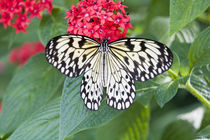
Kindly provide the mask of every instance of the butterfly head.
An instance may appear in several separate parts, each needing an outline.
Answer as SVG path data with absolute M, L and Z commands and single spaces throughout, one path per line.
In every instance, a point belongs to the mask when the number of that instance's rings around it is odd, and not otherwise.
M 108 39 L 107 38 L 103 38 L 102 43 L 107 43 L 108 41 Z
M 107 45 L 108 43 L 108 39 L 106 38 L 104 38 L 101 43 L 101 45 L 100 45 L 103 52 L 106 52 L 107 50 L 108 45 Z

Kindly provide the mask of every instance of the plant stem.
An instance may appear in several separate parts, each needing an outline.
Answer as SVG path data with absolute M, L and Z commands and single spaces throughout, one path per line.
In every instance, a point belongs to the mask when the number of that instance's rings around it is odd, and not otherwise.
M 196 89 L 194 89 L 190 83 L 189 78 L 185 86 L 186 91 L 187 90 L 191 93 L 200 101 L 210 109 L 210 102 L 202 96 L 200 95 Z
M 179 75 L 171 69 L 170 70 L 169 68 L 168 73 L 174 76 L 176 80 L 178 77 L 179 79 Z

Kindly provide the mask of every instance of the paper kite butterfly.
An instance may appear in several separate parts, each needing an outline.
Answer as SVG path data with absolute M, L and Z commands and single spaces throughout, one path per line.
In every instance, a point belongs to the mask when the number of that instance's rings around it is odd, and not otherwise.
M 47 61 L 55 67 L 62 73 L 70 77 L 76 77 L 84 73 L 80 89 L 80 94 L 87 108 L 91 110 L 98 110 L 102 100 L 103 94 L 103 88 L 106 88 L 106 92 L 107 104 L 112 107 L 119 110 L 127 109 L 134 101 L 136 94 L 134 80 L 141 81 L 145 81 L 153 78 L 166 71 L 171 67 L 173 59 L 172 53 L 167 46 L 159 42 L 142 38 L 126 38 L 108 43 L 106 39 L 103 39 L 102 43 L 99 43 L 95 40 L 86 36 L 78 35 L 62 35 L 54 38 L 49 41 L 46 47 L 46 55 Z

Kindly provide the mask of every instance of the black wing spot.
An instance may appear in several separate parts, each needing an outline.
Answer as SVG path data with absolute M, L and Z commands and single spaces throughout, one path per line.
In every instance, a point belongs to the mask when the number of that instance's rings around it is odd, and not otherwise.
M 153 66 L 150 66 L 149 68 L 149 72 L 152 72 L 153 70 Z
M 145 62 L 145 58 L 139 55 L 139 58 L 141 62 Z
M 70 47 L 73 47 L 73 42 L 74 42 L 73 38 L 68 38 L 70 39 L 69 43 L 68 43 Z
M 133 50 L 135 46 L 136 45 L 131 44 L 130 39 L 126 39 L 128 40 L 125 42 L 125 45 L 128 46 L 126 47 L 130 49 L 130 51 L 134 51 Z
M 86 60 L 87 56 L 85 53 L 82 58 L 82 62 L 84 62 Z
M 79 48 L 82 48 L 82 45 L 83 47 L 86 41 L 83 36 L 82 39 L 82 40 L 78 42 L 79 46 Z
M 140 44 L 141 48 L 142 49 L 140 50 L 145 52 L 146 48 L 145 43 L 143 40 Z
M 128 64 L 126 65 L 129 65 L 129 62 L 127 57 L 124 57 L 124 61 Z
M 118 96 L 118 91 L 116 91 L 116 95 Z
M 70 52 L 72 53 L 69 53 L 69 58 L 72 59 L 74 52 Z
M 128 75 L 126 75 L 125 78 L 128 79 Z
M 158 63 L 157 66 L 159 68 L 161 68 L 162 64 L 163 63 Z
M 54 58 L 55 61 L 58 61 L 58 57 L 56 55 Z
M 66 65 L 65 61 L 63 61 L 61 62 L 62 66 L 63 67 L 67 66 Z

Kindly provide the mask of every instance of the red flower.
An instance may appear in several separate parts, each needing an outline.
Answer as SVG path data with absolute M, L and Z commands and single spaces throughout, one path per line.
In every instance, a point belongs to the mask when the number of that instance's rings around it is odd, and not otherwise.
M 19 33 L 21 31 L 25 33 L 26 33 L 26 29 L 25 29 L 28 25 L 24 23 L 19 22 L 15 24 L 11 24 L 13 25 L 11 26 L 16 28 L 16 33 Z
M 31 21 L 31 19 L 35 17 L 35 16 L 40 19 L 41 17 L 41 13 L 44 9 L 48 9 L 49 13 L 51 13 L 52 7 L 52 3 L 51 5 L 52 0 L 0 0 L 0 23 L 2 23 L 4 24 L 4 28 L 7 28 L 7 26 L 11 26 L 15 28 L 16 28 L 16 33 L 17 33 L 21 32 L 19 31 L 26 32 L 26 28 Z
M 16 48 L 11 51 L 9 57 L 9 62 L 12 63 L 16 63 L 20 65 L 21 66 L 23 66 L 27 60 L 31 57 L 36 54 L 44 51 L 45 49 L 41 42 L 35 42 L 33 43 L 27 43 L 23 44 L 20 48 Z
M 108 40 L 111 41 L 126 37 L 126 35 L 128 28 L 132 28 L 132 26 L 130 23 L 130 19 L 128 15 L 126 15 L 124 8 L 128 8 L 126 6 L 122 5 L 122 1 L 118 1 L 117 3 L 112 0 L 83 0 L 78 3 L 77 6 L 72 5 L 70 10 L 66 12 L 67 16 L 64 18 L 68 18 L 67 22 L 69 25 L 67 32 L 70 34 L 76 34 L 85 35 L 93 38 L 98 39 L 99 43 L 104 38 L 110 39 Z

